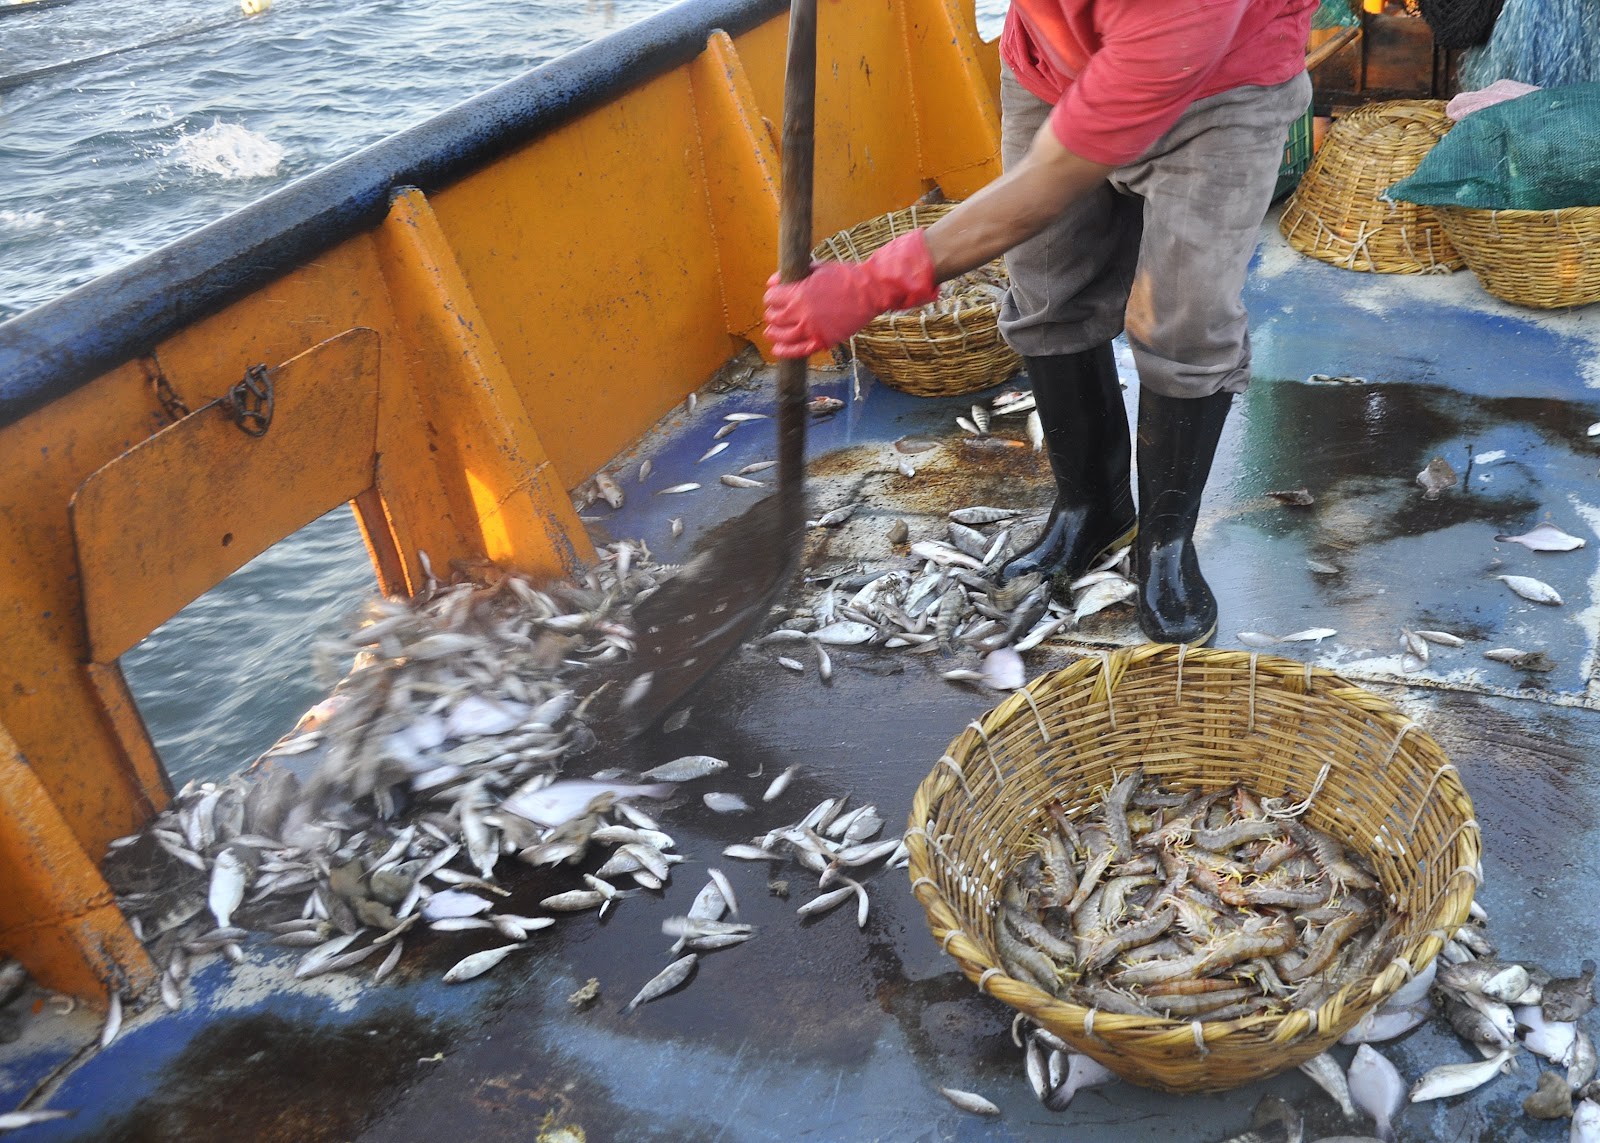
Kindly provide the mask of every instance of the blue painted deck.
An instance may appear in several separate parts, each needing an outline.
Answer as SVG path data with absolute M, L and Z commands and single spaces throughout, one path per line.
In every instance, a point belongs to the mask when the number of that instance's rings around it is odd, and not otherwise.
M 182 1014 L 141 1013 L 107 1053 L 91 1053 L 50 1090 L 48 1106 L 79 1109 L 77 1118 L 16 1133 L 18 1140 L 551 1138 L 559 1126 L 581 1126 L 590 1140 L 1218 1140 L 1244 1129 L 1260 1095 L 1275 1091 L 1306 1111 L 1309 1138 L 1351 1130 L 1298 1072 L 1221 1096 L 1174 1098 L 1119 1084 L 1082 1093 L 1064 1114 L 1046 1113 L 1028 1093 L 1002 1004 L 977 994 L 935 946 L 898 870 L 872 879 L 873 915 L 862 932 L 840 911 L 803 924 L 765 888 L 766 872 L 717 858 L 721 848 L 846 790 L 903 820 L 915 785 L 962 725 L 995 700 L 938 679 L 950 662 L 841 650 L 832 687 L 777 667 L 774 652 L 749 649 L 722 668 L 696 699 L 689 726 L 595 765 L 644 765 L 702 751 L 734 763 L 720 787 L 754 797 L 781 768 L 799 762 L 806 773 L 781 800 L 743 817 L 717 818 L 692 800 L 661 815 L 689 859 L 662 896 L 626 900 L 606 922 L 576 917 L 534 937 L 539 951 L 458 988 L 437 984 L 441 969 L 478 945 L 460 937 L 416 941 L 392 982 L 372 989 L 360 977 L 289 984 L 290 955 L 252 946 L 243 970 L 207 963 Z M 1486 843 L 1484 902 L 1505 955 L 1539 960 L 1561 976 L 1600 948 L 1594 670 L 1600 515 L 1600 446 L 1585 431 L 1600 415 L 1600 313 L 1537 314 L 1494 303 L 1470 278 L 1359 276 L 1293 255 L 1269 225 L 1249 290 L 1257 381 L 1231 418 L 1202 517 L 1200 555 L 1222 603 L 1218 646 L 1237 646 L 1237 632 L 1334 627 L 1336 637 L 1283 651 L 1342 671 L 1390 695 L 1443 743 L 1472 792 Z M 897 516 L 929 535 L 947 509 L 975 502 L 1046 505 L 1042 462 L 1028 450 L 972 451 L 952 422 L 970 401 L 917 401 L 844 371 L 818 375 L 816 391 L 847 399 L 847 409 L 812 426 L 813 512 L 863 499 L 848 526 L 813 538 L 809 566 L 890 559 L 882 533 Z M 694 535 L 762 493 L 723 487 L 716 477 L 773 455 L 770 423 L 744 424 L 721 455 L 697 464 L 726 411 L 770 409 L 766 373 L 673 415 L 617 464 L 629 501 L 620 511 L 592 508 L 599 538 L 642 537 L 661 560 L 688 550 Z M 730 873 L 759 938 L 704 957 L 689 987 L 627 1015 L 621 1004 L 665 963 L 660 919 L 685 909 L 713 861 Z M 1470 1096 L 1405 1110 L 1401 1139 L 1562 1140 L 1567 1126 L 1526 1120 L 1519 1108 L 1537 1073 L 1526 1056 L 1522 1071 Z M 10 1107 L 99 1032 L 94 1017 L 44 1011 L 0 1055 L 0 1107 Z M 1473 640 L 1414 674 L 1399 673 L 1400 626 L 1450 629 Z M 1407 1077 L 1468 1053 L 1431 1024 L 1385 1049 Z M 1493 540 L 1547 518 L 1591 542 L 1578 552 L 1542 555 Z M 1551 609 L 1515 598 L 1493 574 L 1532 574 L 1557 586 L 1567 603 Z M 940 1083 L 981 1091 L 1005 1110 L 998 1122 L 957 1113 L 935 1091 Z M 1544 648 L 1558 669 L 1535 676 L 1481 658 L 1485 647 Z M 1438 454 L 1465 478 L 1437 502 L 1422 501 L 1415 474 Z M 1080 646 L 1106 646 L 1139 638 L 1125 610 L 1087 623 Z M 939 438 L 910 480 L 897 472 L 892 441 L 909 433 Z M 529 874 L 512 906 L 566 886 L 562 874 Z M 580 1014 L 565 998 L 590 976 L 601 979 L 602 1001 Z M 1286 508 L 1265 494 L 1303 485 L 1316 499 L 1309 509 Z M 1065 663 L 1072 647 L 1030 653 L 1030 671 Z M 1311 373 L 1362 376 L 1365 385 L 1306 384 Z M 654 491 L 692 479 L 705 487 L 678 497 Z M 1338 577 L 1313 575 L 1307 557 L 1338 566 Z M 678 515 L 689 531 L 674 542 L 668 521 Z M 647 455 L 655 469 L 643 485 L 634 476 Z

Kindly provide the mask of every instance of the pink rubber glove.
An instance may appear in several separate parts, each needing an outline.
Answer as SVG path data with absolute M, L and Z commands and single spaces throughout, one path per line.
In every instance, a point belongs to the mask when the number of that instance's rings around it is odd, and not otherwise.
M 765 295 L 765 329 L 777 357 L 802 358 L 844 342 L 882 312 L 920 306 L 935 299 L 939 290 L 923 230 L 915 230 L 891 241 L 860 264 L 839 262 L 813 263 L 810 276 L 795 283 L 781 283 L 776 274 L 769 280 Z

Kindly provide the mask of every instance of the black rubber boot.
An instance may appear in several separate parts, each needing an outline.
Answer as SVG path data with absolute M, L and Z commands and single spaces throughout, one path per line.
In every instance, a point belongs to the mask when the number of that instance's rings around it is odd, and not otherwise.
M 1110 342 L 1077 353 L 1025 359 L 1056 485 L 1056 500 L 1038 541 L 1002 567 L 1001 578 L 1006 581 L 1031 572 L 1076 579 L 1108 552 L 1130 542 L 1137 520 L 1130 488 L 1131 437 Z
M 1141 385 L 1137 442 L 1139 502 L 1138 533 L 1134 548 L 1134 569 L 1140 586 L 1137 601 L 1138 623 L 1151 642 L 1203 644 L 1214 635 L 1217 623 L 1217 601 L 1201 573 L 1193 538 L 1204 488 L 1233 395 L 1223 392 L 1200 398 L 1161 397 Z

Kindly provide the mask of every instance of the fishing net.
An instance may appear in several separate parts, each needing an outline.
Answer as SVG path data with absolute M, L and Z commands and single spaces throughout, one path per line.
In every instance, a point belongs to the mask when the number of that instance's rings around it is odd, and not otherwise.
M 1422 15 L 1432 30 L 1436 44 L 1446 48 L 1460 49 L 1478 46 L 1488 42 L 1505 0 L 1420 0 Z
M 1581 206 L 1600 206 L 1600 82 L 1546 89 L 1492 106 L 1466 117 L 1431 149 L 1411 176 L 1389 188 L 1388 197 L 1412 203 L 1488 209 L 1550 210 Z
M 1358 26 L 1360 22 L 1359 16 L 1348 0 L 1322 0 L 1313 14 L 1311 28 L 1319 30 Z
M 1600 25 L 1594 0 L 1506 0 L 1487 44 L 1464 54 L 1458 73 L 1463 90 L 1481 88 L 1498 79 L 1508 78 L 1542 87 L 1550 87 L 1600 81 Z

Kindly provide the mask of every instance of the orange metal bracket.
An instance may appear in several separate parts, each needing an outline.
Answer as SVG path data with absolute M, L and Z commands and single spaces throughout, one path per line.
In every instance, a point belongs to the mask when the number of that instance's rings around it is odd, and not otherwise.
M 155 970 L 143 948 L 127 926 L 105 882 L 5 728 L 0 726 L 0 843 L 0 869 L 5 871 L 6 892 L 0 895 L 0 946 L 18 958 L 41 985 L 104 1003 L 110 984 L 129 994 L 139 994 L 155 981 Z
M 766 355 L 771 350 L 762 333 L 761 297 L 767 279 L 777 265 L 778 155 L 734 43 L 726 33 L 717 30 L 708 40 L 706 49 L 689 68 L 700 140 L 700 155 L 718 255 L 728 332 L 752 339 Z
M 477 550 L 429 553 L 441 568 L 452 558 L 483 558 L 510 563 L 536 575 L 567 576 L 594 558 L 592 544 L 555 472 L 427 200 L 413 187 L 395 193 L 389 215 L 374 238 L 400 332 L 408 347 L 408 374 L 415 379 L 434 462 L 459 520 L 475 521 Z
M 245 436 L 222 406 L 199 410 L 146 440 L 86 478 L 73 498 L 70 511 L 79 562 L 91 661 L 109 665 L 181 609 L 257 555 L 339 505 L 354 499 L 373 484 L 377 425 L 378 333 L 358 328 L 325 341 L 270 372 L 277 402 L 270 428 L 261 438 Z
M 997 93 L 992 90 L 983 62 L 984 54 L 995 50 L 978 38 L 970 16 L 970 3 L 964 13 L 960 0 L 904 0 L 901 9 L 914 93 L 915 116 L 922 176 L 937 183 L 950 199 L 964 199 L 1001 174 L 1000 130 Z

